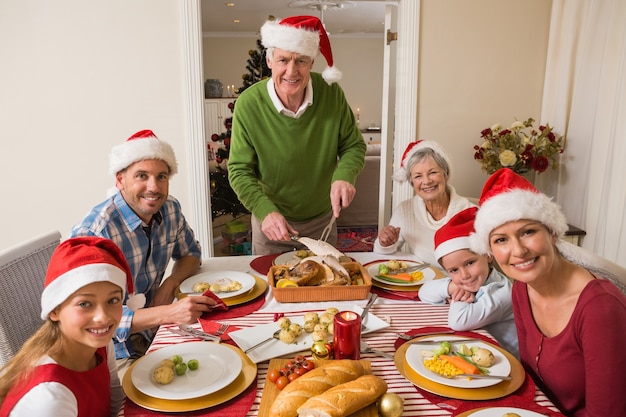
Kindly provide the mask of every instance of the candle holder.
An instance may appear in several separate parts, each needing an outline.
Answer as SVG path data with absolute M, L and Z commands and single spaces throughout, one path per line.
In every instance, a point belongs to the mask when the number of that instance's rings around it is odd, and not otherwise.
M 361 316 L 353 311 L 343 311 L 336 314 L 334 318 L 334 324 L 333 349 L 334 359 L 345 359 L 360 360 L 361 320 Z

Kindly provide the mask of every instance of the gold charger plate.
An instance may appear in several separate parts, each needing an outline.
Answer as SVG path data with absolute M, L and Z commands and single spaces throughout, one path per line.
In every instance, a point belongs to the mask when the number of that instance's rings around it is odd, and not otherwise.
M 246 293 L 234 297 L 222 299 L 223 302 L 228 306 L 232 306 L 246 303 L 255 299 L 261 295 L 265 293 L 268 285 L 266 281 L 259 277 L 253 274 L 255 280 L 255 284 L 251 290 Z M 176 298 L 184 298 L 186 295 L 181 294 L 178 286 L 175 294 Z
M 276 397 L 280 392 L 275 384 L 266 379 L 260 404 L 258 413 L 258 417 L 272 417 L 269 413 L 272 404 Z M 346 417 L 378 417 L 378 409 L 375 402 L 374 403 Z M 288 359 L 271 359 L 269 363 L 268 375 L 270 371 L 275 369 L 280 370 L 288 361 Z M 372 374 L 371 363 L 369 360 L 359 360 L 364 368 L 366 374 Z M 330 361 L 328 360 L 314 360 L 316 367 L 318 367 Z
M 515 357 L 505 350 L 486 341 L 481 341 L 500 351 L 509 361 L 511 365 L 511 381 L 503 381 L 499 383 L 488 387 L 478 388 L 461 388 L 444 385 L 430 380 L 422 376 L 410 367 L 406 360 L 406 351 L 411 344 L 416 343 L 425 338 L 421 337 L 405 343 L 397 351 L 393 359 L 399 371 L 404 377 L 417 386 L 431 393 L 450 398 L 465 400 L 486 400 L 500 398 L 515 392 L 523 383 L 525 379 L 525 372 L 522 365 Z
M 243 392 L 256 380 L 257 372 L 257 365 L 245 354 L 239 348 L 226 344 L 222 345 L 232 349 L 241 357 L 242 363 L 242 370 L 236 379 L 226 387 L 214 393 L 207 395 L 195 398 L 180 400 L 169 400 L 161 399 L 149 396 L 136 389 L 132 382 L 131 374 L 133 368 L 141 359 L 133 363 L 129 368 L 123 377 L 122 386 L 125 393 L 128 398 L 140 406 L 150 410 L 164 412 L 181 412 L 194 411 L 211 407 L 221 404 L 236 397 Z

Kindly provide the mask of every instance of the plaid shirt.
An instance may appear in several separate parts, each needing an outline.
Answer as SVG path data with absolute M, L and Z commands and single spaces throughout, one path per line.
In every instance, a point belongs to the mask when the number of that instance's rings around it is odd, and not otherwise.
M 184 218 L 179 202 L 170 195 L 159 211 L 153 217 L 150 238 L 143 228 L 145 225 L 129 206 L 118 191 L 115 195 L 93 208 L 83 221 L 72 229 L 70 236 L 98 236 L 110 239 L 120 247 L 126 258 L 132 273 L 135 293 L 143 293 L 146 297 L 146 306 L 150 304 L 163 278 L 170 259 L 176 260 L 191 254 L 201 260 L 201 250 L 192 230 Z M 130 353 L 125 342 L 129 339 L 133 312 L 124 304 L 122 318 L 114 339 L 117 359 L 129 357 Z M 154 335 L 150 329 L 142 332 L 149 341 Z

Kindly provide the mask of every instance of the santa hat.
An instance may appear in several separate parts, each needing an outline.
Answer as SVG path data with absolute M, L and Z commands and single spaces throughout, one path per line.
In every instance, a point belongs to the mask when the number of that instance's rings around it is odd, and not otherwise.
M 476 231 L 469 237 L 472 251 L 482 254 L 490 254 L 489 235 L 496 228 L 508 222 L 525 219 L 538 221 L 549 229 L 554 236 L 561 237 L 568 229 L 566 219 L 559 206 L 551 200 L 551 198 L 540 192 L 527 180 L 510 169 L 502 168 L 490 176 L 484 186 L 479 201 L 479 207 L 474 226 Z
M 342 73 L 334 65 L 330 41 L 321 21 L 316 16 L 292 16 L 281 20 L 280 22 L 273 20 L 266 21 L 261 28 L 261 37 L 262 43 L 265 48 L 278 48 L 286 51 L 293 52 L 313 58 L 317 57 L 318 53 L 322 54 L 326 60 L 328 66 L 322 71 L 322 76 L 329 85 L 341 79 Z
M 51 257 L 45 279 L 41 302 L 42 307 L 41 318 L 46 321 L 50 312 L 65 301 L 70 296 L 79 289 L 89 284 L 97 282 L 110 282 L 122 288 L 123 296 L 128 291 L 130 295 L 126 305 L 133 310 L 145 306 L 145 294 L 132 294 L 134 290 L 132 276 L 129 266 L 123 254 L 116 244 L 108 239 L 92 236 L 86 236 L 67 239 L 58 246 Z
M 171 176 L 177 173 L 177 162 L 173 148 L 167 143 L 158 139 L 154 133 L 150 130 L 143 130 L 134 134 L 123 143 L 115 146 L 111 151 L 109 159 L 109 174 L 114 175 L 130 166 L 132 164 L 139 161 L 151 159 L 158 159 L 163 161 L 169 166 Z
M 458 250 L 470 248 L 469 236 L 474 230 L 474 221 L 477 211 L 477 207 L 471 207 L 460 212 L 455 215 L 444 225 L 436 231 L 434 236 L 435 252 L 434 250 L 435 257 L 439 262 L 442 257 Z
M 421 150 L 428 148 L 432 149 L 437 154 L 441 156 L 446 161 L 449 170 L 448 175 L 449 180 L 452 169 L 451 166 L 451 162 L 445 150 L 436 142 L 427 140 L 419 140 L 414 142 L 409 143 L 402 156 L 400 167 L 393 173 L 393 180 L 402 183 L 410 179 L 410 173 L 406 165 L 407 161 L 416 153 Z

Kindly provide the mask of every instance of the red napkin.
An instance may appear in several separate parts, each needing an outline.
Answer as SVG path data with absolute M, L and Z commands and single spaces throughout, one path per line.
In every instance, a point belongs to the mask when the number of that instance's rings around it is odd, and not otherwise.
M 245 316 L 254 312 L 258 310 L 262 307 L 265 302 L 264 294 L 257 298 L 246 303 L 236 305 L 231 307 L 227 310 L 212 310 L 206 318 L 216 321 L 227 319 L 240 317 Z
M 224 403 L 207 409 L 182 413 L 171 413 L 159 411 L 150 411 L 136 404 L 127 398 L 124 407 L 124 417 L 147 417 L 170 416 L 175 416 L 179 417 L 186 416 L 209 417 L 245 417 L 254 403 L 256 397 L 257 385 L 255 380 L 246 390 L 236 397 Z
M 502 398 L 490 400 L 473 401 L 461 400 L 443 397 L 424 390 L 416 386 L 416 390 L 426 399 L 435 405 L 443 409 L 451 410 L 454 417 L 462 413 L 473 409 L 485 407 L 515 407 L 538 412 L 552 417 L 563 416 L 561 413 L 555 412 L 548 408 L 540 405 L 534 401 L 535 391 L 535 384 L 527 374 L 525 380 L 521 387 L 513 393 Z M 406 333 L 410 335 L 419 335 L 419 334 L 450 330 L 450 328 L 442 326 L 431 326 L 414 329 Z M 488 337 L 478 333 L 470 331 L 460 331 L 453 334 L 457 336 L 463 336 L 477 338 L 496 345 L 500 346 L 496 341 Z M 398 338 L 393 345 L 397 349 L 406 342 L 404 339 Z
M 393 300 L 404 300 L 408 299 L 417 301 L 421 300 L 419 298 L 418 291 L 396 291 L 384 289 L 373 285 L 370 291 L 377 294 L 381 297 Z
M 273 264 L 273 261 L 281 254 L 269 254 L 271 255 L 266 255 L 258 257 L 254 259 L 250 262 L 250 266 L 255 270 L 262 274 L 267 275 L 270 269 Z
M 205 319 L 201 317 L 198 320 L 204 332 L 208 333 L 213 334 L 218 330 L 222 323 L 217 322 L 212 320 Z M 229 333 L 232 331 L 239 330 L 239 327 L 230 324 L 228 328 L 220 337 L 222 341 L 226 341 L 231 340 Z
M 228 306 L 224 303 L 224 301 L 211 291 L 207 290 L 201 295 L 209 297 L 215 300 L 218 303 L 214 306 L 212 306 L 212 310 L 207 312 L 203 312 L 203 313 L 200 318 L 203 319 L 207 319 L 211 316 L 213 311 L 218 310 L 228 310 Z

